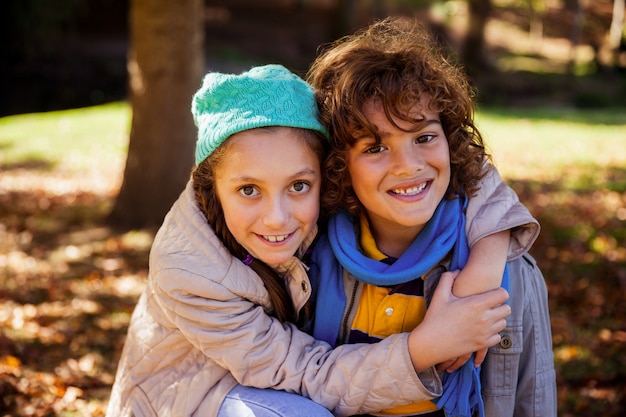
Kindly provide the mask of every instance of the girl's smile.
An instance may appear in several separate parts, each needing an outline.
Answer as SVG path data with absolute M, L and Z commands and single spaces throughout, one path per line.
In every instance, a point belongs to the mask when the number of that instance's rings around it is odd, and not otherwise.
M 269 242 L 277 242 L 279 243 L 284 241 L 292 235 L 290 234 L 286 234 L 288 235 L 266 235 L 260 236 L 264 239 Z

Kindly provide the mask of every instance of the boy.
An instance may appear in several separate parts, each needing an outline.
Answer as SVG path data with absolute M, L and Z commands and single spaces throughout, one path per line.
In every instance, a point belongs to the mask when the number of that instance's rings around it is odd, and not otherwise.
M 556 415 L 556 391 L 545 283 L 532 258 L 524 254 L 537 236 L 538 226 L 511 190 L 500 183 L 494 168 L 484 163 L 488 159 L 481 136 L 473 122 L 473 105 L 465 76 L 441 56 L 424 30 L 399 19 L 386 19 L 357 34 L 341 39 L 316 59 L 307 77 L 315 89 L 322 120 L 331 135 L 331 149 L 325 163 L 325 188 L 322 202 L 330 216 L 327 234 L 314 249 L 311 276 L 319 281 L 314 336 L 333 344 L 375 342 L 398 332 L 409 331 L 420 323 L 437 280 L 444 270 L 461 270 L 452 290 L 457 297 L 478 293 L 503 285 L 512 292 L 510 302 L 513 313 L 499 345 L 492 348 L 480 375 L 474 368 L 484 360 L 484 351 L 457 370 L 468 357 L 450 358 L 438 368 L 452 372 L 444 376 L 444 395 L 439 399 L 381 411 L 378 415 L 453 415 L 517 416 L 522 415 Z M 504 267 L 508 251 L 510 263 Z M 425 350 L 424 356 L 436 354 Z

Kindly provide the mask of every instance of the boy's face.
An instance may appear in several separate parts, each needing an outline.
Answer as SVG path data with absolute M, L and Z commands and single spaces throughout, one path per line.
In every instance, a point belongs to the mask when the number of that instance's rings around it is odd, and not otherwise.
M 276 265 L 291 258 L 315 225 L 319 214 L 319 199 L 321 184 L 321 172 L 319 157 L 307 144 L 305 139 L 297 135 L 289 128 L 254 129 L 234 134 L 224 146 L 228 146 L 227 151 L 215 170 L 217 194 L 221 203 L 226 224 L 234 237 L 251 255 L 270 265 Z
M 427 123 L 417 132 L 406 132 L 398 129 L 387 120 L 381 104 L 375 100 L 366 104 L 365 113 L 371 123 L 375 125 L 381 138 L 381 142 L 378 146 L 374 137 L 366 136 L 358 139 L 355 144 L 348 152 L 348 167 L 354 191 L 366 210 L 374 236 L 380 250 L 391 256 L 399 256 L 416 237 L 433 215 L 438 205 L 445 195 L 450 181 L 450 163 L 448 142 L 437 114 L 428 110 L 425 102 L 417 105 L 412 109 L 412 114 L 425 116 Z M 405 121 L 394 119 L 398 126 L 408 129 L 413 128 L 412 124 Z

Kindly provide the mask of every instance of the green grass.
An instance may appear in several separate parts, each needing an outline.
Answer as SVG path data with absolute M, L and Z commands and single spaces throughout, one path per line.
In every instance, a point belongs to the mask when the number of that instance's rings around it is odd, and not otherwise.
M 594 110 L 581 110 L 561 108 L 520 109 L 482 108 L 477 114 L 477 123 L 502 175 L 508 178 L 521 180 L 537 178 L 548 180 L 560 179 L 571 166 L 590 166 L 615 167 L 626 166 L 626 108 Z M 96 166 L 110 166 L 111 161 L 119 159 L 127 151 L 131 112 L 129 104 L 121 102 L 88 108 L 33 114 L 27 114 L 0 118 L 0 163 L 4 168 L 19 167 L 46 169 L 56 169 L 73 172 Z
M 129 105 L 120 102 L 93 107 L 69 110 L 11 116 L 0 118 L 0 165 L 3 169 L 14 168 L 51 169 L 74 172 L 100 167 L 105 167 L 118 159 L 127 151 L 131 112 Z
M 626 108 L 620 108 L 596 110 L 585 110 L 554 108 L 547 108 L 527 110 L 515 109 L 508 110 L 489 108 L 484 108 L 477 115 L 477 123 L 502 175 L 510 179 L 523 180 L 564 181 L 569 186 L 575 188 L 588 182 L 589 178 L 581 174 L 594 167 L 613 168 L 626 167 Z M 602 177 L 594 180 L 602 182 Z

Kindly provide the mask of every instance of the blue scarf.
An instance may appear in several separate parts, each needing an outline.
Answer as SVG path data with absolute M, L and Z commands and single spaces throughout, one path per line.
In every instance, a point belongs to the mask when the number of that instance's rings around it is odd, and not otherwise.
M 452 251 L 451 270 L 460 269 L 466 264 L 469 252 L 465 230 L 465 216 L 464 212 L 467 202 L 466 198 L 458 197 L 451 200 L 442 200 L 432 217 L 411 245 L 400 258 L 390 265 L 371 259 L 358 251 L 357 235 L 352 217 L 343 212 L 332 217 L 329 222 L 326 240 L 321 240 L 315 248 L 312 261 L 318 265 L 319 271 L 315 271 L 316 278 L 319 282 L 319 293 L 317 301 L 314 334 L 316 338 L 327 341 L 334 346 L 339 332 L 340 323 L 346 303 L 341 274 L 342 267 L 360 281 L 375 285 L 384 286 L 395 285 L 413 280 L 424 275 Z M 476 412 L 480 417 L 484 417 L 484 406 L 481 395 L 480 368 L 474 367 L 473 358 L 455 372 L 445 374 L 443 380 L 443 395 L 436 400 L 437 405 L 445 410 L 446 415 L 453 417 L 471 417 Z M 509 286 L 508 269 L 505 268 L 502 286 L 508 290 Z M 331 261 L 335 258 L 339 263 Z

